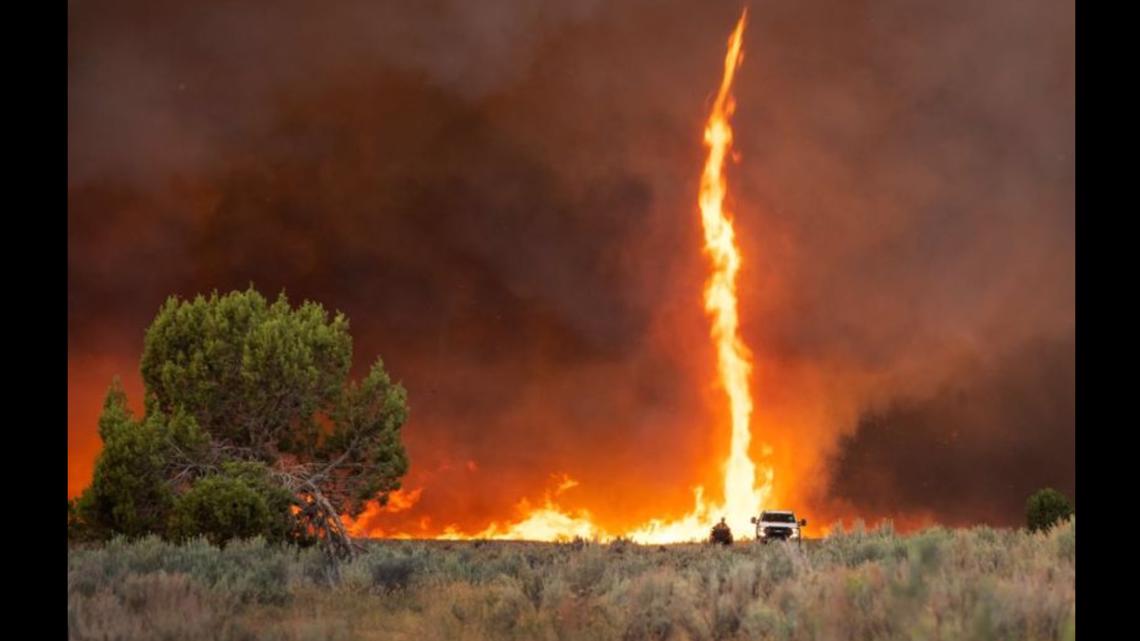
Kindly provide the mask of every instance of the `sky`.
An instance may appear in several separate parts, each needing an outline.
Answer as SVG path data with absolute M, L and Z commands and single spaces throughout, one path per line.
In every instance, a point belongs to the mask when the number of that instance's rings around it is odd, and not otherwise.
M 447 526 L 474 532 L 551 496 L 615 529 L 687 512 L 696 484 L 715 494 L 729 433 L 701 298 L 706 269 L 696 195 L 703 154 L 701 135 L 739 3 L 686 0 L 423 2 L 174 2 L 127 0 L 68 4 L 68 494 L 74 497 L 88 484 L 99 445 L 95 422 L 110 380 L 120 375 L 135 408 L 142 406 L 138 364 L 144 331 L 166 297 L 247 288 L 318 301 L 350 318 L 356 376 L 378 356 L 409 392 L 407 499 L 369 518 L 374 532 L 437 534 Z M 1018 524 L 1028 495 L 1043 485 L 1074 493 L 1074 9 L 1071 1 L 890 1 L 751 3 L 733 121 L 737 159 L 728 169 L 729 197 L 744 261 L 738 284 L 743 338 L 754 354 L 754 453 L 776 469 L 774 500 L 822 524 L 838 520 Z

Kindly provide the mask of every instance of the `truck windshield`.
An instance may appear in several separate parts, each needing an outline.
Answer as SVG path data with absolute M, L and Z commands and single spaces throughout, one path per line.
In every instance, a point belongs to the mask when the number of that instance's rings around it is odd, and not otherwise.
M 761 516 L 761 520 L 767 522 L 794 523 L 795 521 L 794 514 L 788 513 L 778 513 L 764 512 Z

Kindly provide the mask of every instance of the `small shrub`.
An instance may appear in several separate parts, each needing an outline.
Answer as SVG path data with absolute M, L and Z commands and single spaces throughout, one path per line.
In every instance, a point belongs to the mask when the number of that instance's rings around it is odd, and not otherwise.
M 767 546 L 763 552 L 760 574 L 763 581 L 770 586 L 780 583 L 794 576 L 796 570 L 787 545 Z
M 372 584 L 374 589 L 380 592 L 390 592 L 404 590 L 408 587 L 417 571 L 419 565 L 416 559 L 405 556 L 379 559 L 372 562 L 371 566 Z
M 608 548 L 611 553 L 619 554 L 623 554 L 635 548 L 636 544 L 631 539 L 619 536 L 608 543 Z
M 754 639 L 768 639 L 779 638 L 777 634 L 783 626 L 782 618 L 778 609 L 763 601 L 756 601 L 748 607 L 741 621 L 741 630 L 745 638 Z
M 713 616 L 713 639 L 729 639 L 735 637 L 741 625 L 741 614 L 739 605 L 728 595 L 721 595 L 716 601 Z
M 516 581 L 504 577 L 500 578 L 491 583 L 480 588 L 484 591 L 484 600 L 486 627 L 490 638 L 502 638 L 519 628 L 521 623 L 534 610 L 530 601 L 523 593 Z
M 216 585 L 232 594 L 243 603 L 286 604 L 291 596 L 288 590 L 289 560 L 287 553 L 279 547 L 268 545 L 262 537 L 248 540 L 233 541 L 220 551 L 220 565 L 224 569 Z
M 574 557 L 566 571 L 566 578 L 572 593 L 578 596 L 585 596 L 596 591 L 606 572 L 607 566 L 606 558 L 596 550 L 592 549 Z
M 265 536 L 276 543 L 294 539 L 295 523 L 289 511 L 292 501 L 290 493 L 269 480 L 267 470 L 263 464 L 250 462 L 227 462 L 221 473 L 209 475 L 199 480 L 175 501 L 170 519 L 169 532 L 172 538 L 179 540 L 195 536 L 205 536 L 210 542 L 220 546 L 230 540 Z
M 1035 493 L 1027 499 L 1026 510 L 1027 527 L 1031 531 L 1047 530 L 1059 522 L 1067 519 L 1075 513 L 1072 505 L 1065 495 L 1051 488 L 1045 488 Z
M 1054 528 L 1051 533 L 1057 555 L 1061 559 L 1071 563 L 1075 562 L 1076 543 L 1075 542 L 1075 517 L 1069 519 L 1067 523 L 1059 527 Z
M 687 588 L 689 584 L 671 571 L 665 570 L 651 573 L 636 580 L 631 586 L 632 593 L 626 613 L 627 619 L 622 635 L 623 641 L 662 641 L 680 636 L 684 638 L 707 638 L 711 635 L 696 611 L 697 596 Z
M 324 551 L 316 548 L 308 548 L 298 552 L 295 564 L 293 568 L 294 581 L 301 584 L 308 583 L 316 586 L 327 587 L 335 585 L 340 575 L 340 571 L 335 560 Z M 365 572 L 369 577 L 369 587 L 371 584 L 371 572 L 369 567 Z M 353 565 L 363 565 L 362 559 L 357 559 Z
M 627 639 L 631 641 L 769 639 L 1069 639 L 1074 635 L 1075 522 L 1070 521 L 1045 533 L 979 527 L 972 530 L 933 528 L 905 537 L 880 529 L 830 537 L 819 544 L 716 547 L 701 543 L 646 547 L 631 545 L 618 555 L 612 546 L 589 543 L 576 553 L 565 545 L 502 543 L 431 545 L 408 542 L 379 542 L 348 563 L 334 564 L 317 550 L 281 548 L 261 540 L 232 541 L 222 549 L 199 537 L 178 545 L 153 537 L 131 541 L 120 538 L 97 546 L 68 549 L 69 632 L 73 638 L 253 641 L 372 638 L 382 629 L 384 638 L 449 639 Z
M 88 598 L 75 593 L 69 595 L 68 612 L 69 639 L 114 639 L 122 641 L 143 641 L 153 639 L 173 641 L 190 641 L 205 639 L 232 640 L 244 636 L 238 628 L 227 623 L 234 605 L 224 595 L 208 592 L 188 575 L 159 573 L 127 576 L 124 580 L 104 585 Z

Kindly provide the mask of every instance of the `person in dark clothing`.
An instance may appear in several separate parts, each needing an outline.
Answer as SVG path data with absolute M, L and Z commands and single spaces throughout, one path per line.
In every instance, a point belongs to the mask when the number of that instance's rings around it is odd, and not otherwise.
M 714 526 L 711 531 L 710 538 L 710 543 L 719 543 L 725 545 L 730 545 L 733 541 L 733 537 L 731 531 L 723 516 L 719 523 Z

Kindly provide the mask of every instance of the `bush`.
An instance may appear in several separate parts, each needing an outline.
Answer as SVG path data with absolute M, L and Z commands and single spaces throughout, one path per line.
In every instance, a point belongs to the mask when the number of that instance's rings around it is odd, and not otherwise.
M 68 542 L 78 542 L 86 540 L 90 537 L 89 529 L 84 522 L 79 510 L 78 501 L 68 499 Z
M 108 538 L 114 532 L 135 538 L 162 531 L 174 498 L 164 473 L 169 447 L 176 429 L 181 429 L 186 419 L 181 415 L 170 421 L 161 416 L 152 416 L 145 420 L 135 420 L 128 409 L 126 396 L 117 378 L 107 394 L 99 421 L 99 433 L 104 445 L 97 458 L 91 485 L 76 502 L 76 525 L 83 522 L 93 537 Z M 193 425 L 183 430 L 193 435 Z
M 421 565 L 413 556 L 383 558 L 371 563 L 371 571 L 373 588 L 382 593 L 406 590 Z
M 68 623 L 69 639 L 115 639 L 125 641 L 142 641 L 152 639 L 162 639 L 170 641 L 191 641 L 197 639 L 240 639 L 242 635 L 226 622 L 232 607 L 224 595 L 209 592 L 184 574 L 159 573 L 144 575 L 130 575 L 120 582 L 100 588 L 91 595 L 68 593 Z
M 180 544 L 173 544 L 153 536 L 131 541 L 119 536 L 99 548 L 70 550 L 68 558 L 68 590 L 88 597 L 103 587 L 120 583 L 130 577 L 159 573 L 184 574 L 201 586 L 225 593 L 240 603 L 282 603 L 288 600 L 288 581 L 293 552 L 284 547 L 267 545 L 261 537 L 246 541 L 233 541 L 222 550 L 199 537 Z
M 1051 488 L 1045 488 L 1032 495 L 1027 501 L 1026 510 L 1027 525 L 1030 531 L 1037 531 L 1046 530 L 1061 521 L 1066 520 L 1074 514 L 1074 508 L 1065 495 Z
M 569 563 L 565 571 L 565 577 L 572 593 L 581 597 L 594 593 L 600 592 L 600 585 L 606 574 L 607 566 L 607 559 L 597 548 L 590 548 L 576 555 Z
M 218 546 L 230 540 L 249 538 L 261 535 L 271 542 L 281 542 L 294 539 L 295 524 L 289 511 L 292 501 L 289 492 L 269 481 L 264 464 L 248 462 L 229 462 L 224 465 L 221 473 L 210 475 L 199 480 L 175 501 L 168 531 L 172 539 L 182 540 L 201 535 Z
M 624 544 L 620 555 L 610 546 L 586 545 L 577 553 L 563 545 L 500 542 L 431 544 L 397 541 L 369 543 L 365 552 L 338 570 L 320 550 L 268 545 L 263 540 L 232 541 L 222 549 L 199 537 L 178 545 L 155 537 L 68 548 L 69 631 L 73 638 L 289 641 L 370 638 L 374 637 L 420 639 L 565 639 L 692 640 L 781 639 L 1072 639 L 1074 634 L 1075 520 L 1043 533 L 989 528 L 959 529 L 932 528 L 904 537 L 885 529 L 830 536 L 819 544 L 719 547 L 688 543 L 664 547 Z

